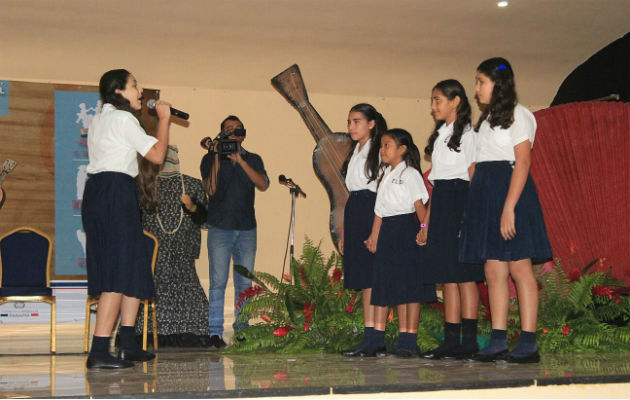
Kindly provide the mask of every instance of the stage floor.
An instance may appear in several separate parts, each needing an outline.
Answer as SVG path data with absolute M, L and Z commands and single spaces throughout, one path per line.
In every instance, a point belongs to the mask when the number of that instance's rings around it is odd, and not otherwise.
M 557 385 L 573 385 L 584 390 L 585 397 L 618 397 L 610 393 L 606 394 L 595 388 L 612 385 L 584 386 L 594 384 L 611 384 L 627 398 L 630 379 L 630 354 L 626 348 L 617 354 L 546 355 L 539 364 L 517 365 L 502 363 L 483 364 L 460 361 L 430 361 L 419 359 L 402 359 L 393 357 L 364 359 L 348 358 L 333 354 L 272 355 L 268 354 L 222 354 L 204 349 L 182 349 L 164 348 L 159 351 L 155 361 L 141 363 L 130 369 L 119 371 L 85 370 L 86 354 L 30 355 L 0 355 L 0 397 L 188 397 L 273 397 L 311 395 L 372 394 L 392 393 L 402 397 L 406 393 L 416 393 L 455 390 L 468 390 L 460 393 L 470 395 L 471 389 L 521 388 Z M 515 397 L 528 397 L 523 390 Z M 567 397 L 580 397 L 563 390 Z M 454 393 L 451 397 L 463 397 Z

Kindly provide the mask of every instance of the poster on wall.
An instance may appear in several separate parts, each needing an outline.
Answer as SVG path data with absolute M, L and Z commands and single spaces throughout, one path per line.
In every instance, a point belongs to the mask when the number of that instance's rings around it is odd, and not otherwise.
M 81 207 L 83 192 L 87 178 L 86 168 L 88 164 L 87 131 L 93 117 L 100 113 L 101 105 L 98 93 L 70 91 L 55 91 L 54 102 L 55 108 L 55 271 L 57 275 L 86 275 L 85 233 L 82 226 L 81 217 Z

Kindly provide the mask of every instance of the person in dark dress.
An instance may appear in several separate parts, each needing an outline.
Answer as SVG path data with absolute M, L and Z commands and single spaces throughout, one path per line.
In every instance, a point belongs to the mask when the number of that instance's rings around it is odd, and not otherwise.
M 158 339 L 160 346 L 176 346 L 191 347 L 208 345 L 209 340 L 208 321 L 208 302 L 196 271 L 195 260 L 199 258 L 201 242 L 201 227 L 207 220 L 205 193 L 201 180 L 181 173 L 177 146 L 169 145 L 166 158 L 157 177 L 157 208 L 150 210 L 143 206 L 142 220 L 144 229 L 157 237 L 159 244 L 157 260 L 154 275 Z M 143 313 L 141 309 L 137 320 L 142 321 Z M 150 333 L 153 327 L 149 326 Z

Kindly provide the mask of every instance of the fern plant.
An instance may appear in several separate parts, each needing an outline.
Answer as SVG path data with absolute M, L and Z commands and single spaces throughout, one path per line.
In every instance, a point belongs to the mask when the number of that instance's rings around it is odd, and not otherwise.
M 566 353 L 570 352 L 621 351 L 628 352 L 630 343 L 630 301 L 628 296 L 620 293 L 627 293 L 627 288 L 622 288 L 619 282 L 611 278 L 609 274 L 599 272 L 587 273 L 594 262 L 590 263 L 571 280 L 561 266 L 557 259 L 551 271 L 543 274 L 539 269 L 536 274 L 540 289 L 539 298 L 537 345 L 542 353 Z M 508 337 L 511 341 L 510 346 L 516 345 L 520 328 L 520 319 L 517 299 L 511 299 L 508 316 Z M 489 321 L 480 318 L 480 332 L 488 334 L 491 329 Z
M 357 345 L 361 341 L 363 330 L 363 309 L 361 293 L 344 289 L 342 276 L 343 272 L 343 258 L 334 251 L 327 259 L 323 255 L 319 245 L 315 246 L 311 240 L 306 238 L 300 258 L 292 261 L 293 274 L 290 281 L 282 281 L 270 274 L 262 272 L 250 272 L 240 266 L 234 266 L 238 272 L 252 279 L 255 286 L 244 293 L 239 300 L 242 319 L 252 318 L 255 322 L 249 327 L 239 332 L 239 337 L 246 340 L 236 341 L 227 351 L 232 353 L 257 351 L 289 353 L 306 352 L 339 352 Z M 439 343 L 438 337 L 441 332 L 443 323 L 443 315 L 440 309 L 427 306 L 422 309 L 421 323 L 418 335 L 418 343 L 421 348 L 435 348 Z M 397 319 L 393 310 L 389 315 L 386 327 L 386 343 L 392 345 L 398 337 Z

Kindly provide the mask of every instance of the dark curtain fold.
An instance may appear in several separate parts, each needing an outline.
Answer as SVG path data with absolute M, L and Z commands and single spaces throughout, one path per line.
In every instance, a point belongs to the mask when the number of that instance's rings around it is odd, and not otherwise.
M 630 164 L 629 160 L 630 108 L 629 103 L 582 102 L 557 106 L 535 112 L 538 125 L 532 159 L 532 175 L 536 183 L 554 256 L 559 258 L 566 272 L 574 267 L 582 268 L 592 260 L 599 259 L 591 271 L 612 271 L 613 276 L 624 281 L 626 285 L 630 284 Z

